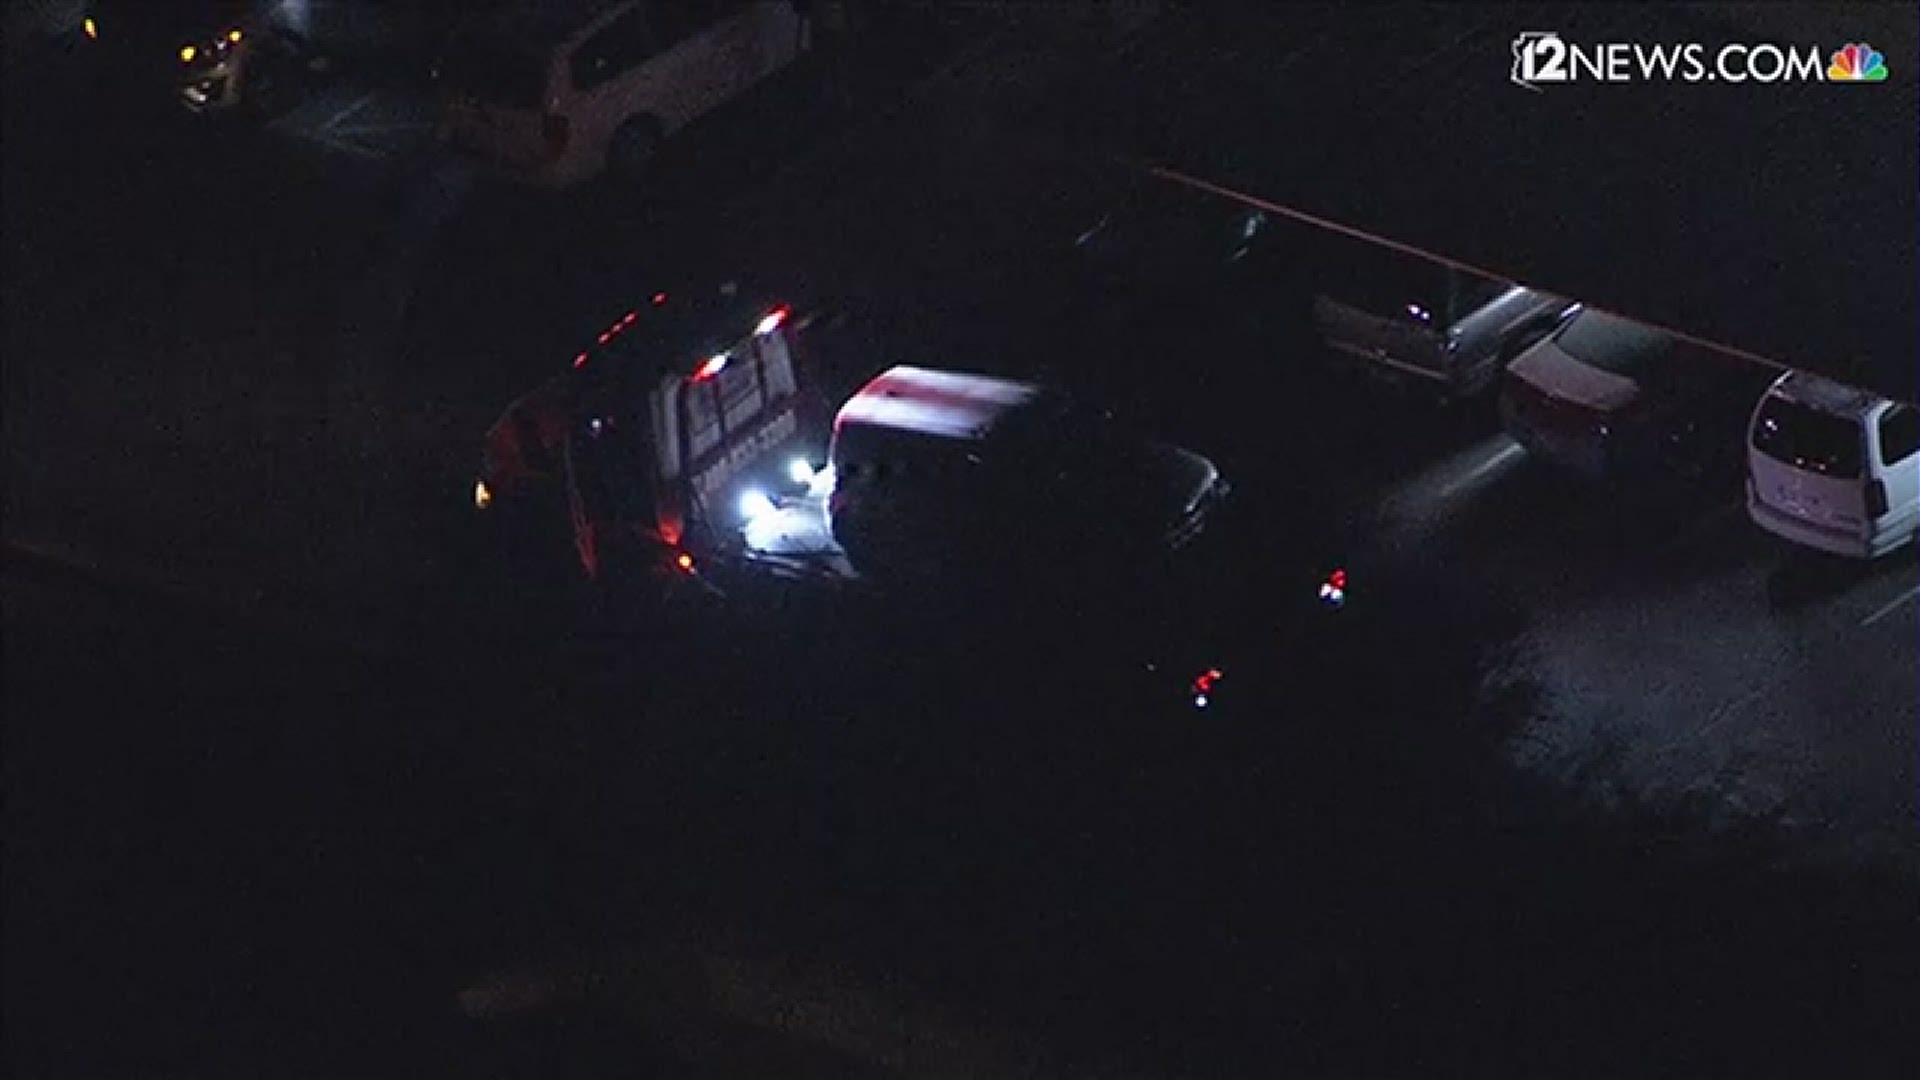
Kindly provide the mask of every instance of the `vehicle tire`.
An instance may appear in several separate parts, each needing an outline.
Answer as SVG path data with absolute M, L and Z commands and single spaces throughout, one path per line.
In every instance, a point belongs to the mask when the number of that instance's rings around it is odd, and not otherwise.
M 664 139 L 664 127 L 655 117 L 642 115 L 630 118 L 623 123 L 609 142 L 606 157 L 606 171 L 611 178 L 622 183 L 635 184 L 644 182 L 650 175 Z

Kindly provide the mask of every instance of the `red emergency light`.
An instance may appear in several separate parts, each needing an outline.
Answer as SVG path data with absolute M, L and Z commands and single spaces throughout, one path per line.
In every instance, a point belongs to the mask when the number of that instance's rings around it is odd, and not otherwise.
M 786 305 L 780 305 L 769 311 L 758 323 L 756 329 L 756 334 L 763 336 L 774 332 L 782 326 L 791 313 L 790 307 Z
M 729 359 L 728 353 L 721 353 L 713 356 L 697 368 L 693 374 L 692 379 L 697 382 L 713 378 L 725 368 Z

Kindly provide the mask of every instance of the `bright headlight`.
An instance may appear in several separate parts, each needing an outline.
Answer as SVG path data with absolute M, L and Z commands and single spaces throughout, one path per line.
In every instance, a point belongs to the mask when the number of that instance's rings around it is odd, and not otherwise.
M 740 495 L 738 503 L 739 512 L 744 519 L 750 521 L 774 512 L 776 507 L 772 500 L 762 492 L 756 489 L 749 489 Z
M 484 480 L 476 479 L 473 490 L 473 500 L 476 510 L 486 510 L 491 504 L 493 499 L 492 492 Z

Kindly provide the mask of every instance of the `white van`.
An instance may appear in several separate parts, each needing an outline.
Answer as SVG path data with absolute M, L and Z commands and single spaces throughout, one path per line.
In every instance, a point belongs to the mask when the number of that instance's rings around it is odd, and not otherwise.
M 802 49 L 803 21 L 792 0 L 556 0 L 550 3 L 524 3 L 462 27 L 435 71 L 446 92 L 442 137 L 482 156 L 517 178 L 552 186 L 567 186 L 608 172 L 625 179 L 640 179 L 665 138 L 786 67 Z
M 834 484 L 827 507 L 831 534 L 862 573 L 924 575 L 954 569 L 991 568 L 996 574 L 1023 565 L 1085 565 L 1180 549 L 1197 536 L 1228 489 L 1214 463 L 1196 453 L 1142 436 L 1105 413 L 1042 385 L 989 375 L 897 366 L 876 377 L 844 404 L 835 417 L 829 452 Z
M 1774 382 L 1753 413 L 1749 439 L 1747 497 L 1750 516 L 1761 527 L 1791 541 L 1841 555 L 1871 559 L 1913 540 L 1920 525 L 1920 410 L 1801 371 L 1789 373 Z

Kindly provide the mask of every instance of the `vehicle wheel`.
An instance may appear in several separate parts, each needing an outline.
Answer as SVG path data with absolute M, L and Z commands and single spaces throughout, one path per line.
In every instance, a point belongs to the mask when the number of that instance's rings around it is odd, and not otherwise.
M 650 173 L 664 138 L 664 130 L 659 121 L 651 116 L 636 116 L 623 123 L 609 142 L 607 153 L 607 172 L 613 178 L 624 183 L 640 183 L 645 181 Z

